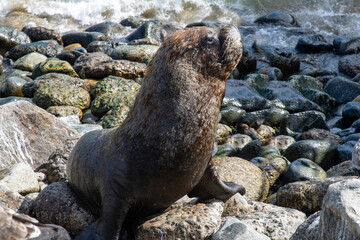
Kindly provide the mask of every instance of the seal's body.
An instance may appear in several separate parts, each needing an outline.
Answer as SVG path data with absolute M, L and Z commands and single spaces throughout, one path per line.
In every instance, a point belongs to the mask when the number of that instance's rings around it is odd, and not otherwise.
M 72 151 L 67 167 L 68 178 L 72 188 L 77 192 L 80 198 L 100 219 L 81 234 L 79 238 L 117 239 L 121 230 L 143 218 L 166 208 L 178 199 L 186 194 L 204 199 L 211 198 L 227 199 L 237 192 L 244 194 L 244 187 L 229 183 L 225 184 L 217 176 L 211 161 L 211 156 L 216 129 L 219 110 L 224 93 L 226 80 L 235 68 L 241 56 L 242 50 L 240 35 L 235 26 L 227 26 L 219 30 L 202 27 L 196 27 L 176 32 L 168 37 L 158 51 L 149 65 L 136 100 L 126 119 L 120 127 L 109 130 L 93 131 L 83 136 Z

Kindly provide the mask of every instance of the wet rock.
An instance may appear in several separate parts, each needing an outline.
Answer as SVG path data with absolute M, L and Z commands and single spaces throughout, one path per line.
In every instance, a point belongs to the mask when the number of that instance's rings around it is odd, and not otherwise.
M 121 124 L 125 119 L 130 109 L 128 106 L 122 105 L 116 105 L 109 111 L 100 119 L 101 125 L 104 128 L 112 128 L 120 126 Z
M 274 138 L 275 133 L 275 129 L 269 126 L 265 125 L 260 125 L 256 130 L 257 136 L 260 141 L 264 143 L 269 141 L 273 136 Z
M 158 42 L 162 42 L 164 40 L 165 36 L 164 30 L 163 32 L 160 22 L 150 21 L 148 21 L 144 23 L 139 27 L 132 33 L 126 37 L 126 38 L 129 42 L 137 39 L 150 38 L 157 40 Z
M 222 145 L 218 145 L 218 149 L 216 153 L 216 156 L 223 156 L 221 157 L 226 156 L 232 156 L 236 155 L 237 152 L 235 148 L 230 144 L 224 144 Z
M 62 52 L 61 53 L 56 55 L 56 59 L 57 58 L 61 60 L 64 60 L 68 62 L 72 65 L 75 63 L 76 59 L 82 55 L 87 52 L 85 48 L 81 47 L 79 47 L 72 50 L 66 50 Z
M 338 68 L 339 66 L 339 72 L 349 76 L 353 78 L 354 77 L 359 73 L 360 73 L 360 55 L 358 54 L 354 55 L 345 56 L 340 58 L 339 61 Z
M 333 42 L 336 54 L 343 55 L 358 53 L 359 53 L 360 49 L 360 38 L 358 37 L 346 37 L 342 36 L 340 37 L 336 37 Z
M 229 144 L 230 145 L 234 148 L 235 148 L 236 152 L 241 152 L 244 146 L 250 142 L 252 141 L 251 137 L 247 135 L 241 134 L 235 134 L 226 138 L 225 144 Z
M 299 226 L 296 231 L 291 237 L 290 240 L 315 240 L 318 238 L 316 238 L 318 227 L 319 222 L 320 218 L 320 211 L 318 211 L 307 218 L 306 221 Z
M 46 56 L 47 57 L 55 57 L 55 56 L 63 51 L 63 46 L 54 43 L 52 42 L 41 41 L 37 42 L 29 43 L 17 45 L 11 49 L 8 53 L 9 54 L 9 58 L 16 60 L 30 53 L 35 52 L 39 53 Z
M 318 239 L 331 239 L 335 236 L 340 239 L 351 240 L 360 239 L 360 214 L 359 216 L 360 209 L 358 203 L 360 199 L 360 183 L 358 179 L 352 179 L 332 184 L 329 188 L 323 200 L 323 206 L 321 212 L 318 228 Z
M 33 78 L 36 78 L 40 76 L 49 73 L 53 73 L 51 72 L 66 74 L 72 77 L 79 77 L 69 62 L 61 60 L 51 59 L 49 59 L 45 61 L 35 66 L 35 67 L 33 71 Z
M 355 98 L 360 95 L 360 84 L 358 83 L 353 82 L 340 77 L 337 77 L 332 79 L 326 84 L 324 88 L 324 92 L 325 92 L 335 99 L 338 103 L 346 103 L 351 101 Z
M 255 20 L 256 25 L 257 24 L 264 25 L 273 25 L 289 27 L 295 26 L 296 27 L 300 27 L 300 26 L 297 20 L 290 14 L 284 12 L 276 11 L 263 16 Z
M 31 98 L 19 97 L 13 96 L 9 96 L 11 97 L 1 98 L 0 99 L 0 106 L 3 105 L 13 102 L 20 101 L 26 101 L 32 104 L 33 104 L 33 102 Z
M 339 145 L 337 142 L 329 140 L 302 140 L 295 143 L 288 147 L 284 154 L 285 157 L 291 162 L 292 162 L 300 158 L 305 158 L 310 160 L 321 166 L 324 170 L 328 170 L 332 166 L 336 165 L 340 162 L 340 158 L 337 149 Z
M 280 69 L 275 67 L 269 67 L 265 68 L 262 68 L 257 72 L 262 73 L 268 75 L 270 81 L 278 80 L 282 80 L 283 79 L 283 75 Z
M 232 134 L 232 129 L 228 126 L 224 124 L 218 123 L 217 128 L 215 140 L 217 144 L 223 144 L 226 140 L 226 138 Z
M 279 189 L 277 193 L 277 205 L 285 207 L 293 208 L 302 211 L 308 215 L 312 214 L 321 209 L 322 205 L 323 199 L 328 189 L 331 184 L 345 180 L 347 178 L 341 177 L 343 178 L 327 178 L 323 180 L 304 181 L 300 181 L 287 184 Z
M 62 44 L 62 41 L 59 32 L 53 29 L 49 29 L 44 27 L 35 27 L 25 26 L 21 31 L 27 34 L 30 38 L 32 42 L 34 42 L 44 40 L 55 40 L 60 44 Z
M 86 49 L 89 53 L 97 52 L 106 53 L 111 49 L 112 50 L 114 46 L 108 41 L 94 41 L 90 43 Z
M 146 65 L 142 63 L 138 63 L 125 60 L 112 60 L 112 58 L 103 53 L 88 53 L 82 55 L 75 61 L 74 66 L 75 71 L 83 78 L 91 78 L 100 79 L 112 75 L 121 77 L 125 78 L 134 79 L 139 77 L 143 77 L 146 69 Z
M 82 119 L 82 123 L 85 124 L 96 124 L 96 123 L 99 119 L 99 118 L 95 116 L 91 113 L 91 109 L 88 109 L 84 110 Z
M 13 27 L 9 26 L 1 26 L 0 24 L 0 54 L 2 55 L 8 51 L 13 47 L 17 45 L 22 44 L 30 43 L 31 41 L 29 37 L 29 36 Z
M 267 87 L 269 83 L 269 78 L 267 75 L 263 74 L 248 74 L 244 79 L 244 81 L 248 83 L 250 87 L 254 88 L 255 90 L 259 90 L 260 88 Z
M 292 85 L 293 87 L 299 91 L 302 91 L 306 89 L 313 89 L 322 90 L 323 88 L 323 84 L 318 80 L 317 79 L 310 76 L 302 75 L 292 75 L 288 80 Z
M 148 59 L 151 59 L 159 48 L 158 46 L 150 45 L 122 45 L 117 47 L 111 52 L 110 57 L 111 57 L 116 60 L 127 60 L 137 62 L 142 62 Z
M 236 124 L 236 123 L 243 114 L 245 114 L 245 110 L 235 107 L 226 107 L 221 109 L 221 117 L 222 115 L 221 123 L 227 124 L 228 125 L 232 125 Z
M 32 72 L 35 66 L 40 63 L 44 61 L 46 61 L 47 57 L 46 56 L 39 53 L 33 52 L 34 53 L 30 53 L 22 57 L 15 61 L 14 66 L 16 68 L 21 70 L 28 71 Z
M 350 126 L 352 123 L 360 118 L 360 102 L 348 102 L 345 106 L 342 111 L 343 122 L 346 126 Z
M 91 26 L 84 30 L 84 32 L 98 32 L 103 33 L 106 39 L 120 38 L 122 35 L 125 28 L 124 27 L 124 26 L 118 23 L 109 21 L 105 21 L 107 22 L 104 22 Z
M 326 172 L 328 177 L 334 177 L 351 176 L 355 176 L 357 175 L 354 170 L 352 166 L 351 160 L 349 160 L 340 163 L 332 167 Z
M 296 50 L 301 53 L 315 53 L 332 51 L 334 47 L 332 44 L 327 42 L 323 35 L 319 34 L 313 34 L 302 37 L 300 37 L 295 47 Z
M 302 133 L 300 137 L 300 140 L 312 140 L 310 139 L 317 140 L 332 140 L 338 142 L 340 145 L 343 141 L 342 138 L 339 136 L 327 130 L 323 129 L 318 129 L 314 128 Z
M 218 200 L 215 200 L 205 204 L 203 203 L 194 204 L 188 203 L 175 208 L 170 207 L 168 211 L 147 221 L 138 227 L 137 228 L 135 239 L 139 240 L 144 239 L 158 239 L 162 238 L 169 239 L 207 239 L 220 227 L 221 221 L 221 216 L 223 209 L 224 203 Z
M 48 108 L 47 107 L 46 111 L 52 114 L 57 117 L 67 116 L 71 115 L 75 115 L 78 116 L 79 119 L 82 119 L 82 116 L 83 114 L 80 108 L 75 107 L 71 106 L 52 106 Z
M 17 101 L 0 106 L 0 165 L 0 170 L 17 163 L 24 162 L 30 164 L 34 170 L 47 161 L 52 152 L 59 148 L 69 153 L 75 143 L 80 136 L 77 132 L 44 110 L 26 101 Z
M 80 43 L 85 49 L 88 45 L 88 44 L 94 41 L 101 41 L 105 40 L 105 36 L 103 33 L 97 32 L 69 32 L 71 33 L 67 33 L 62 36 L 62 40 L 65 46 L 75 43 Z
M 28 81 L 29 80 L 20 77 L 12 76 L 14 77 L 9 77 L 6 81 L 4 88 L 2 92 L 3 97 L 14 96 L 23 97 L 22 88 Z
M 343 162 L 346 161 L 351 160 L 352 156 L 352 153 L 355 145 L 357 141 L 348 141 L 343 144 L 338 146 L 337 150 L 341 161 Z
M 212 236 L 211 240 L 230 240 L 228 239 L 236 240 L 240 240 L 244 239 L 251 240 L 270 240 L 270 238 L 263 234 L 259 233 L 253 229 L 253 228 L 242 222 L 235 217 L 228 217 L 223 220 L 224 222 L 218 231 Z
M 283 109 L 275 108 L 270 108 L 272 109 L 267 109 L 250 112 L 244 114 L 239 118 L 238 123 L 245 123 L 251 127 L 255 127 L 256 128 L 263 124 L 271 126 L 279 126 L 285 117 L 285 116 L 289 114 L 289 112 Z
M 215 157 L 213 159 L 217 170 L 219 175 L 222 180 L 236 183 L 245 187 L 246 191 L 246 195 L 249 199 L 261 201 L 265 199 L 268 193 L 269 189 L 269 183 L 267 178 L 265 174 L 254 164 L 246 160 L 240 158 L 234 157 Z
M 310 110 L 324 111 L 316 103 L 312 102 L 308 99 L 301 95 L 301 93 L 294 89 L 290 88 L 263 88 L 258 91 L 262 96 L 272 102 L 272 104 L 278 108 L 284 109 L 290 112 L 300 112 Z
M 246 75 L 251 72 L 255 71 L 257 67 L 257 59 L 254 54 L 253 54 L 250 52 L 244 47 L 243 54 L 236 68 L 238 70 L 239 74 L 239 78 L 240 78 Z
M 333 98 L 328 94 L 322 91 L 315 89 L 306 89 L 302 91 L 301 90 L 302 95 L 311 101 L 317 104 L 327 113 L 332 112 L 334 109 L 336 105 L 336 102 L 334 98 Z
M 121 25 L 133 28 L 137 28 L 139 27 L 147 21 L 148 21 L 147 19 L 143 18 L 134 17 L 130 17 L 125 19 L 124 19 L 120 21 L 120 23 Z M 154 21 L 156 21 L 155 19 Z
M 269 107 L 269 103 L 266 99 L 261 96 L 253 89 L 249 87 L 245 86 L 241 86 L 237 85 L 236 80 L 229 80 L 226 85 L 225 96 L 222 103 L 222 107 L 235 107 L 243 109 L 247 111 L 254 111 Z
M 299 158 L 291 163 L 289 167 L 284 173 L 282 180 L 282 183 L 285 184 L 292 182 L 299 181 L 314 180 L 325 179 L 327 175 L 325 171 L 318 165 L 312 161 L 308 159 L 304 158 Z
M 320 112 L 316 111 L 303 111 L 305 112 L 296 113 L 287 115 L 281 123 L 280 126 L 280 130 L 281 134 L 288 135 L 295 137 L 297 137 L 302 134 L 301 133 L 306 131 L 312 128 L 327 129 L 328 129 L 327 125 L 326 124 L 326 118 L 324 114 Z
M 48 223 L 60 225 L 67 229 L 72 236 L 75 236 L 81 233 L 91 222 L 95 221 L 95 217 L 87 210 L 80 205 L 75 194 L 70 188 L 69 184 L 65 182 L 56 182 L 46 187 L 38 196 L 35 200 L 31 210 L 31 215 L 43 223 Z
M 280 157 L 267 158 L 261 157 L 256 157 L 250 160 L 253 163 L 265 172 L 270 184 L 270 186 L 273 186 L 282 173 L 283 174 L 289 165 L 288 161 L 284 158 Z
M 85 90 L 79 87 L 65 83 L 57 81 L 53 81 L 40 87 L 35 93 L 33 99 L 34 103 L 43 108 L 46 109 L 52 106 L 72 106 L 77 107 L 81 109 L 87 109 L 90 105 L 90 97 L 89 93 Z
M 293 137 L 284 135 L 279 135 L 269 140 L 269 146 L 274 146 L 279 150 L 281 154 L 285 154 L 284 153 L 289 146 L 296 142 L 296 141 Z

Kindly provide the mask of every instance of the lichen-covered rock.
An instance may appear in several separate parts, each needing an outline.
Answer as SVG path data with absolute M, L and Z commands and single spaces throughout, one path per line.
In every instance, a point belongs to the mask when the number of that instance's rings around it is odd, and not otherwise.
M 109 111 L 100 119 L 101 125 L 104 128 L 112 128 L 120 126 L 121 124 L 125 119 L 130 109 L 128 106 L 122 105 L 116 105 Z
M 207 239 L 220 227 L 221 221 L 221 216 L 223 209 L 224 203 L 218 200 L 214 200 L 206 204 L 202 203 L 195 204 L 187 203 L 182 206 L 174 208 L 170 207 L 170 209 L 164 213 L 148 220 L 137 228 L 135 239 L 139 240 L 146 239 L 163 239 L 167 240 L 176 239 Z
M 235 107 L 226 107 L 221 109 L 221 117 L 222 115 L 221 123 L 227 124 L 228 125 L 232 125 L 236 124 L 236 123 L 243 114 L 245 114 L 245 110 Z
M 301 94 L 308 99 L 313 102 L 319 105 L 326 113 L 330 112 L 335 109 L 336 103 L 336 102 L 334 98 L 333 98 L 328 94 L 322 91 L 315 89 L 306 89 L 302 91 L 301 90 Z
M 31 41 L 29 37 L 29 36 L 13 27 L 9 26 L 4 26 L 0 25 L 0 53 L 1 55 L 5 53 L 11 49 L 13 47 L 19 44 L 23 44 L 30 43 Z
M 265 109 L 252 112 L 249 112 L 244 114 L 239 118 L 238 122 L 245 123 L 250 126 L 256 128 L 262 124 L 263 124 L 275 127 L 275 126 L 279 126 L 282 121 L 289 113 L 289 112 L 283 109 L 277 108 L 273 108 L 269 109 Z
M 35 66 L 40 63 L 44 61 L 46 61 L 47 57 L 45 55 L 35 52 L 27 54 L 26 55 L 16 60 L 14 64 L 14 67 L 21 70 L 33 72 Z
M 64 152 L 60 150 L 56 150 L 49 158 L 48 166 L 46 172 L 46 176 L 47 180 L 51 183 L 62 181 L 64 181 L 67 179 L 66 170 L 66 163 L 68 162 L 69 154 Z
M 221 179 L 225 181 L 234 182 L 245 187 L 246 191 L 246 196 L 253 200 L 261 201 L 265 199 L 268 193 L 270 186 L 267 178 L 264 172 L 259 169 L 256 165 L 246 160 L 240 158 L 234 157 L 215 157 L 213 159 L 216 168 Z
M 16 60 L 30 53 L 35 52 L 45 55 L 47 57 L 54 57 L 58 54 L 63 51 L 63 46 L 56 44 L 52 42 L 46 42 L 41 41 L 37 42 L 29 43 L 17 45 L 11 49 L 8 53 L 9 53 L 9 57 Z
M 123 105 L 129 107 L 131 107 L 135 99 L 135 94 L 126 92 L 117 92 L 116 94 L 110 93 L 104 93 L 96 97 L 93 101 L 91 105 L 91 112 L 96 116 L 100 118 L 104 115 L 110 110 L 114 107 L 118 105 Z
M 113 59 L 120 60 L 127 60 L 137 62 L 142 62 L 148 59 L 151 59 L 159 48 L 158 46 L 150 45 L 121 45 L 113 49 L 110 55 Z
M 235 134 L 226 138 L 225 143 L 226 144 L 228 144 L 234 147 L 237 152 L 243 151 L 242 150 L 244 146 L 252 141 L 251 137 L 247 135 L 243 134 Z
M 269 76 L 268 76 L 264 74 L 248 74 L 244 79 L 245 82 L 249 84 L 248 85 L 256 90 L 258 90 L 264 87 L 267 87 L 269 83 Z
M 72 67 L 67 61 L 61 60 L 52 59 L 48 59 L 48 60 L 36 65 L 33 71 L 33 78 L 36 78 L 42 75 L 49 73 L 60 73 L 68 75 L 72 77 L 78 77 L 77 73 L 75 71 Z
M 56 118 L 56 117 L 35 105 L 25 101 L 17 101 L 0 106 L 0 171 L 3 169 L 16 163 L 23 162 L 30 164 L 33 169 L 35 169 L 47 162 L 50 155 L 57 149 L 62 149 L 66 152 L 70 152 L 73 146 L 80 136 L 76 131 Z
M 289 146 L 296 142 L 296 141 L 293 137 L 284 135 L 279 135 L 275 137 L 271 139 L 270 138 L 269 144 L 270 146 L 274 146 L 279 150 L 281 154 L 285 154 L 284 153 Z
M 82 119 L 83 114 L 80 108 L 75 107 L 71 106 L 52 106 L 48 108 L 47 107 L 46 111 L 52 114 L 57 117 L 61 117 L 65 116 L 74 115 L 78 116 L 79 119 Z
M 25 26 L 21 31 L 27 34 L 30 38 L 32 42 L 34 42 L 44 40 L 55 40 L 60 44 L 62 44 L 62 42 L 59 31 L 53 29 L 49 29 L 44 27 L 33 27 Z
M 302 91 L 306 89 L 314 89 L 321 90 L 323 89 L 323 85 L 320 81 L 313 77 L 304 75 L 292 75 L 288 80 L 292 85 L 293 87 L 299 91 Z

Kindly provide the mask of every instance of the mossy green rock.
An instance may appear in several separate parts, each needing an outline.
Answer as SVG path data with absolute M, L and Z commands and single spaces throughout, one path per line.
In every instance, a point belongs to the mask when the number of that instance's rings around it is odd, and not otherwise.
M 129 107 L 132 105 L 135 99 L 135 93 L 123 92 L 118 94 L 110 93 L 105 93 L 95 98 L 91 105 L 91 113 L 100 118 L 104 115 L 115 106 L 119 105 L 123 105 Z
M 313 77 L 305 75 L 292 75 L 288 80 L 293 86 L 296 89 L 300 91 L 302 91 L 306 89 L 314 89 L 321 90 L 323 89 L 323 85 L 320 81 Z
M 101 124 L 103 128 L 112 128 L 120 126 L 121 124 L 125 119 L 130 109 L 130 108 L 124 105 L 118 105 L 114 107 L 101 119 Z
M 122 60 L 128 60 L 136 62 L 142 62 L 146 60 L 147 59 L 151 59 L 158 49 L 160 47 L 153 45 L 120 45 L 113 50 L 110 55 L 113 59 Z
M 61 82 L 57 81 L 53 82 L 44 85 L 37 90 L 34 95 L 33 101 L 39 106 L 46 109 L 52 106 L 72 106 L 77 107 L 83 110 L 84 109 L 89 108 L 90 104 L 90 97 L 89 93 L 85 90 L 79 87 Z
M 34 69 L 33 74 L 33 78 L 35 78 L 47 73 L 51 73 L 52 72 L 66 74 L 73 77 L 79 77 L 78 75 L 70 64 L 66 61 L 53 59 L 50 59 L 37 65 Z
M 244 79 L 249 85 L 250 86 L 256 90 L 258 90 L 264 87 L 267 87 L 269 83 L 269 76 L 268 76 L 264 74 L 248 74 Z
M 96 84 L 92 89 L 90 93 L 92 98 L 94 99 L 98 96 L 105 93 L 111 93 L 116 94 L 119 92 L 127 92 L 136 94 L 139 89 L 140 89 L 140 85 L 134 81 L 132 80 L 126 79 L 119 77 L 114 76 L 110 76 L 103 79 Z
M 216 156 L 229 156 L 234 155 L 236 154 L 236 150 L 232 145 L 228 144 L 222 144 L 224 145 L 219 145 L 218 148 L 218 152 L 217 150 Z
M 22 57 L 15 61 L 14 66 L 16 68 L 21 70 L 33 72 L 35 66 L 38 64 L 47 60 L 47 58 L 45 55 L 35 52 L 31 53 L 30 53 Z

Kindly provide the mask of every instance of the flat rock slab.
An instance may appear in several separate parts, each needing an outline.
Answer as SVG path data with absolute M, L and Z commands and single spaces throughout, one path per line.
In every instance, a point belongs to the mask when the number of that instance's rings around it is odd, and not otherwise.
M 66 152 L 70 152 L 73 146 L 80 136 L 78 132 L 51 114 L 40 108 L 26 101 L 17 101 L 0 106 L 0 171 L 16 163 L 22 162 L 27 163 L 34 169 L 40 166 L 47 161 L 50 155 L 57 149 L 62 149 Z

